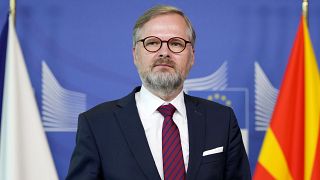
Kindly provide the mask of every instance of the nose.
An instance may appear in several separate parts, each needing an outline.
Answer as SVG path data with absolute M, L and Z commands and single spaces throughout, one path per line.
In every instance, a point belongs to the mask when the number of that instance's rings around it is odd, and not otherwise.
M 158 53 L 159 57 L 170 57 L 170 54 L 171 52 L 168 47 L 167 42 L 162 42 L 162 46 L 161 47 L 158 51 Z

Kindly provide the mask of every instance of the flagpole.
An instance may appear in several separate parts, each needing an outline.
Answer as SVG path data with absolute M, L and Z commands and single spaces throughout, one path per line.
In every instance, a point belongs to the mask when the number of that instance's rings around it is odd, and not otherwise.
M 308 0 L 303 0 L 302 5 L 302 13 L 305 18 L 307 23 L 308 23 Z
M 9 11 L 10 15 L 12 15 L 14 22 L 15 25 L 16 17 L 16 10 L 15 12 L 16 8 L 16 0 L 10 0 L 10 4 Z

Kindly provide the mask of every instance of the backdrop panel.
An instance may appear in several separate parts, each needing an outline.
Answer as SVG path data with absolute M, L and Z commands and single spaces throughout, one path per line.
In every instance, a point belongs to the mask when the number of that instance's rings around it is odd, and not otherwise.
M 17 30 L 41 113 L 42 118 L 59 175 L 61 179 L 65 178 L 69 164 L 70 157 L 75 143 L 75 133 L 77 125 L 77 115 L 99 103 L 119 98 L 130 92 L 136 86 L 141 84 L 133 63 L 132 54 L 132 28 L 136 19 L 145 10 L 157 4 L 170 4 L 183 9 L 192 21 L 197 33 L 197 40 L 195 49 L 196 61 L 185 85 L 185 91 L 190 94 L 198 96 L 233 107 L 238 118 L 249 156 L 251 166 L 253 172 L 261 144 L 281 82 L 284 71 L 295 36 L 300 18 L 301 12 L 301 1 L 283 0 L 258 1 L 254 0 L 242 1 L 233 0 L 225 1 L 183 1 L 179 0 L 161 1 L 140 0 L 136 1 L 108 1 L 98 0 L 94 1 L 74 0 L 69 1 L 29 0 L 21 1 L 17 0 Z M 320 1 L 310 0 L 310 10 L 309 27 L 316 55 L 320 59 L 320 25 L 319 21 L 320 13 Z M 195 86 L 194 82 L 199 83 Z

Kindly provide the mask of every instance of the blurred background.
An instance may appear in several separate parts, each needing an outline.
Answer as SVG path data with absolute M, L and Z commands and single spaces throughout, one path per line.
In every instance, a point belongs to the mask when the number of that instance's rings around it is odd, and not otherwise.
M 195 64 L 185 84 L 185 91 L 189 94 L 198 96 L 230 106 L 235 110 L 249 157 L 252 171 L 254 171 L 262 142 L 282 80 L 297 31 L 301 15 L 301 0 L 251 0 L 243 1 L 235 0 L 221 1 L 213 0 L 191 1 L 173 0 L 169 1 L 161 0 L 110 1 L 100 0 L 91 1 L 83 0 L 56 1 L 48 0 L 16 0 L 16 29 L 37 101 L 41 117 L 59 178 L 64 179 L 67 172 L 72 151 L 75 144 L 75 136 L 78 114 L 102 102 L 117 99 L 131 92 L 134 87 L 141 84 L 133 62 L 132 53 L 132 28 L 137 18 L 147 9 L 158 4 L 164 4 L 176 6 L 184 11 L 191 20 L 196 31 L 197 35 L 195 50 Z M 311 39 L 319 65 L 320 49 L 320 1 L 310 0 L 308 21 Z M 8 0 L 0 0 L 0 28 L 3 29 L 8 15 L 9 4 Z M 2 48 L 5 42 L 1 42 Z

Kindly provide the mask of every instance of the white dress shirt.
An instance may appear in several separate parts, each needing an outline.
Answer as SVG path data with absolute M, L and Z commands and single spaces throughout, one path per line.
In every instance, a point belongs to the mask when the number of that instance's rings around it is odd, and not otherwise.
M 157 110 L 158 106 L 165 105 L 170 103 L 177 109 L 173 116 L 173 120 L 179 129 L 180 135 L 183 154 L 185 167 L 187 171 L 187 169 L 189 158 L 189 147 L 188 126 L 187 119 L 186 110 L 183 91 L 180 92 L 179 95 L 170 102 L 166 102 L 161 99 L 153 94 L 149 91 L 143 86 L 142 86 L 140 91 L 135 94 L 135 98 L 138 111 L 141 121 L 143 125 L 149 146 L 150 149 L 161 179 L 164 179 L 163 167 L 162 150 L 162 126 L 164 118 Z

